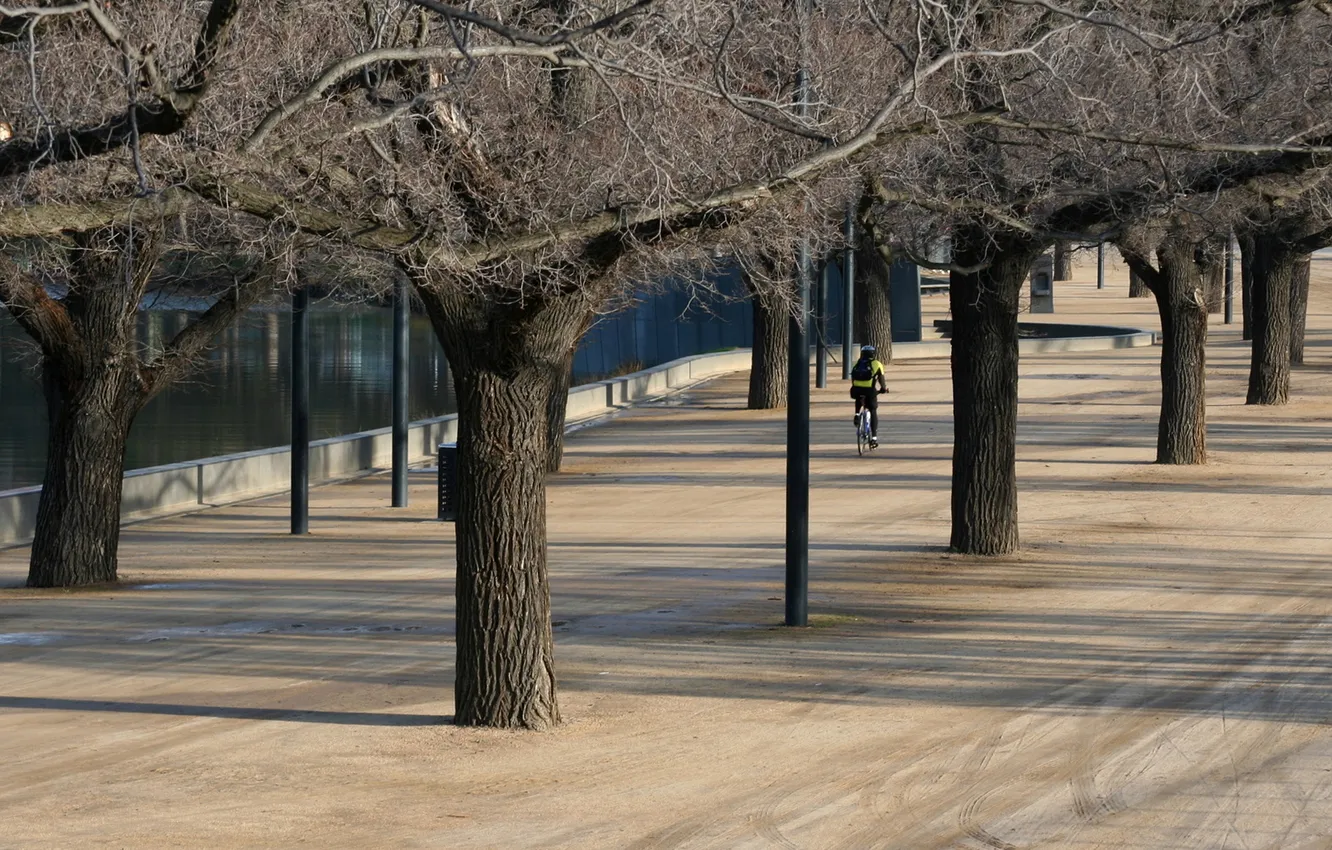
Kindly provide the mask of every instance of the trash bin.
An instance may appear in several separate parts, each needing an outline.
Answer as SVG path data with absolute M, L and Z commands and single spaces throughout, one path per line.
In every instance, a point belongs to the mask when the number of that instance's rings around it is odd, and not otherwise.
M 456 522 L 458 498 L 458 479 L 457 448 L 456 444 L 438 444 L 438 521 Z

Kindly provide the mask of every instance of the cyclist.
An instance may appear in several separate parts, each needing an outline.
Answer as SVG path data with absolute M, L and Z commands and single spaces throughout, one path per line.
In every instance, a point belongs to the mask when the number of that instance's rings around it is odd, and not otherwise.
M 867 408 L 870 414 L 871 437 L 870 442 L 871 447 L 878 446 L 877 435 L 878 416 L 877 411 L 877 394 L 888 392 L 884 366 L 877 358 L 877 349 L 872 345 L 866 345 L 861 348 L 859 360 L 852 369 L 851 374 L 852 381 L 851 396 L 856 405 L 856 414 L 852 421 L 858 422 L 862 407 Z

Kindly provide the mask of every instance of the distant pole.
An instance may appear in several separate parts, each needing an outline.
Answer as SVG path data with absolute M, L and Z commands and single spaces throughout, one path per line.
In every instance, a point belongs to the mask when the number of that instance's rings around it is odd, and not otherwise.
M 1102 242 L 1097 245 L 1097 290 L 1105 289 L 1105 244 Z
M 797 312 L 789 319 L 789 335 L 787 447 L 785 622 L 786 626 L 806 626 L 808 621 L 808 548 L 810 396 L 809 373 L 808 321 L 810 301 L 810 260 L 808 239 L 802 238 L 799 243 L 797 277 Z M 802 118 L 808 114 L 809 71 L 802 68 L 798 73 L 799 106 Z
M 824 263 L 817 287 L 817 300 L 815 324 L 817 337 L 816 341 L 817 349 L 816 388 L 823 389 L 827 387 L 829 350 L 826 342 L 827 334 L 828 295 L 831 261 Z
M 408 507 L 408 417 L 409 321 L 409 290 L 405 277 L 399 276 L 395 283 L 393 309 L 392 420 L 392 506 L 402 508 Z
M 1228 237 L 1225 253 L 1224 300 L 1224 324 L 1232 324 L 1234 315 L 1234 237 L 1231 233 Z
M 851 380 L 852 358 L 852 344 L 853 330 L 855 265 L 854 256 L 855 233 L 854 200 L 848 203 L 844 229 L 846 246 L 844 250 L 843 266 L 844 300 L 842 350 L 842 364 L 843 380 Z
M 310 352 L 309 339 L 309 291 L 303 286 L 293 294 L 292 308 L 291 367 L 292 397 L 291 440 L 291 534 L 304 534 L 308 532 L 309 518 L 309 375 Z

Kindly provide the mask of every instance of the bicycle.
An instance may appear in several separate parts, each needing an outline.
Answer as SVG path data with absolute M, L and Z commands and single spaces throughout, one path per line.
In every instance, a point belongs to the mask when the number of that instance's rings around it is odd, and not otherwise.
M 858 455 L 862 456 L 876 448 L 878 444 L 874 441 L 871 426 L 871 414 L 867 405 L 862 407 L 856 415 L 856 431 Z M 881 391 L 876 395 L 883 395 Z

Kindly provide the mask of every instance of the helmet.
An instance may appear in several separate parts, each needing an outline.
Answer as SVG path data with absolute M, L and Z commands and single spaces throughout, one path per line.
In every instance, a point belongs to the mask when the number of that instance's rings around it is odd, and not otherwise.
M 877 354 L 877 350 L 875 346 L 871 345 L 863 345 L 860 350 L 861 357 L 872 357 Z

